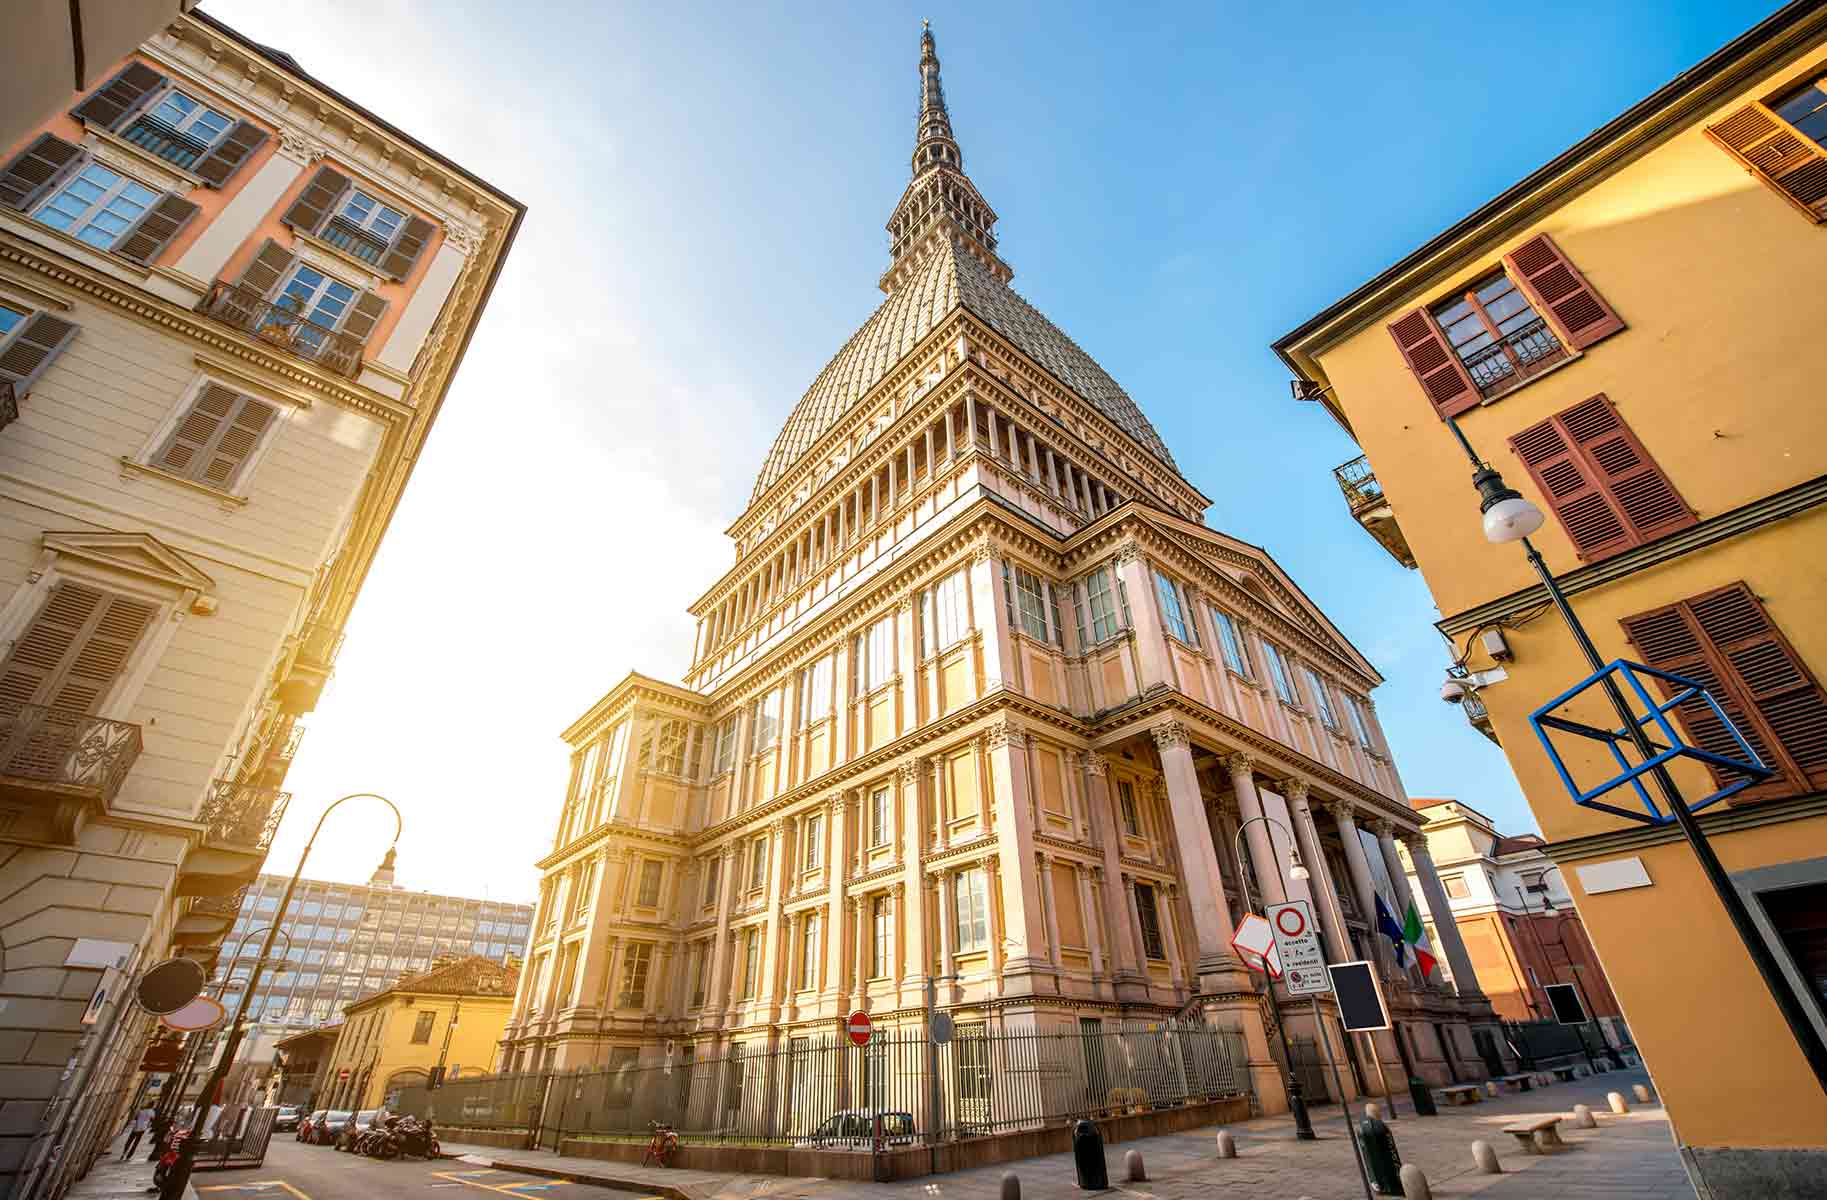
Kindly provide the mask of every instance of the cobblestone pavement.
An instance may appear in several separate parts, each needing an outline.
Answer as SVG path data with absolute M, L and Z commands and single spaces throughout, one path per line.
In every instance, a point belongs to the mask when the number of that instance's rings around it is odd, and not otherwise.
M 1437 1118 L 1415 1118 L 1405 1097 L 1391 1128 L 1404 1161 L 1422 1167 L 1437 1197 L 1479 1196 L 1481 1200 L 1551 1197 L 1555 1200 L 1682 1200 L 1693 1195 L 1660 1104 L 1631 1102 L 1632 1113 L 1616 1117 L 1607 1108 L 1606 1092 L 1631 1096 L 1631 1084 L 1649 1082 L 1645 1071 L 1638 1069 L 1601 1075 L 1462 1107 L 1442 1107 Z M 1224 1161 L 1215 1154 L 1214 1128 L 1108 1145 L 1106 1152 L 1114 1194 L 1178 1200 L 1233 1194 L 1268 1200 L 1361 1200 L 1364 1192 L 1342 1115 L 1333 1105 L 1315 1111 L 1316 1142 L 1296 1142 L 1286 1115 L 1231 1125 L 1239 1157 Z M 719 1175 L 710 1172 L 656 1169 L 534 1152 L 516 1152 L 446 1145 L 447 1151 L 471 1154 L 509 1171 L 520 1164 L 625 1188 L 645 1188 L 699 1200 L 867 1198 L 885 1200 L 994 1200 L 1008 1171 L 1019 1174 L 1025 1198 L 1077 1195 L 1075 1170 L 1069 1153 L 897 1183 L 875 1184 L 818 1179 Z M 1576 1102 L 1591 1105 L 1600 1123 L 1597 1130 L 1576 1130 L 1569 1119 L 1561 1128 L 1570 1149 L 1548 1157 L 1527 1153 L 1501 1127 L 1526 1116 L 1569 1115 Z M 1497 1151 L 1504 1175 L 1477 1174 L 1469 1149 L 1473 1139 L 1484 1139 Z M 1141 1152 L 1149 1180 L 1126 1183 L 1123 1163 L 1129 1150 Z

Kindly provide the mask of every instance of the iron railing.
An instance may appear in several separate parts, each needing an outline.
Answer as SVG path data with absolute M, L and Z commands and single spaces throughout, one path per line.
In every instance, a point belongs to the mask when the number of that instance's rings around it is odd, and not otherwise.
M 1538 317 L 1507 334 L 1500 340 L 1466 358 L 1463 365 L 1482 394 L 1489 395 L 1527 377 L 1564 356 L 1563 346 L 1543 318 Z
M 201 306 L 201 311 L 221 322 L 248 333 L 256 339 L 346 376 L 353 377 L 359 369 L 363 346 L 360 340 L 317 323 L 287 304 L 271 304 L 259 292 L 236 283 L 217 281 Z
M 190 915 L 217 917 L 232 921 L 237 918 L 249 887 L 245 885 L 239 889 L 224 896 L 199 896 L 192 899 L 189 911 Z
M 296 636 L 297 642 L 297 652 L 294 661 L 303 663 L 326 670 L 333 668 L 344 641 L 345 633 L 341 628 L 329 622 L 317 621 L 307 621 Z
M 1361 456 L 1335 468 L 1333 473 L 1353 515 L 1383 501 L 1383 491 L 1381 485 L 1368 463 L 1367 456 Z
M 140 726 L 106 719 L 79 712 L 25 703 L 0 711 L 0 778 L 83 789 L 105 804 L 113 799 L 143 747 Z
M 14 422 L 20 416 L 15 386 L 11 380 L 0 380 L 0 429 Z
M 371 233 L 338 214 L 328 221 L 319 235 L 325 241 L 364 261 L 378 265 L 388 250 L 388 244 Z
M 141 116 L 121 135 L 123 139 L 180 168 L 188 169 L 208 152 L 210 144 L 179 130 L 150 113 Z
M 290 799 L 289 793 L 227 780 L 215 780 L 197 819 L 207 825 L 206 839 L 210 842 L 265 851 L 269 846 Z
M 889 1146 L 915 1145 L 1060 1125 L 1078 1117 L 1157 1109 L 1253 1094 L 1243 1034 L 1195 1022 L 1168 1021 L 1057 1032 L 981 1030 L 962 1025 L 949 1043 L 934 1049 L 922 1029 L 878 1030 L 866 1048 L 855 1047 L 843 1036 L 820 1035 L 736 1048 L 715 1059 L 633 1063 L 565 1072 L 506 1074 L 450 1082 L 438 1089 L 402 1087 L 388 1107 L 431 1118 L 447 1141 L 462 1141 L 461 1129 L 523 1130 L 553 1149 L 566 1137 L 645 1139 L 651 1120 L 672 1124 L 686 1141 L 869 1150 L 874 1112 L 882 1113 Z M 936 1056 L 938 1088 L 932 1086 L 931 1064 Z

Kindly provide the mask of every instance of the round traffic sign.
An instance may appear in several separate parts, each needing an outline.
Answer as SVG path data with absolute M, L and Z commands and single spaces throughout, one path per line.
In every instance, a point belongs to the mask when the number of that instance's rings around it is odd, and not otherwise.
M 226 1019 L 226 1009 L 219 1001 L 207 996 L 199 996 L 178 1010 L 161 1016 L 162 1023 L 171 1029 L 183 1031 L 194 1031 L 212 1029 Z
M 142 1008 L 155 1015 L 172 1014 L 183 1008 L 200 995 L 206 982 L 206 975 L 200 963 L 191 958 L 175 957 L 159 963 L 147 970 L 136 985 L 136 999 Z
M 872 1023 L 867 1013 L 858 1009 L 850 1015 L 846 1023 L 846 1032 L 853 1044 L 859 1047 L 867 1045 L 872 1035 Z
M 930 1026 L 930 1035 L 933 1042 L 937 1045 L 945 1045 L 952 1040 L 955 1030 L 953 1019 L 948 1013 L 940 1012 L 934 1014 Z
M 1277 928 L 1281 934 L 1287 937 L 1297 937 L 1306 931 L 1306 918 L 1298 908 L 1290 906 L 1277 912 L 1275 918 Z

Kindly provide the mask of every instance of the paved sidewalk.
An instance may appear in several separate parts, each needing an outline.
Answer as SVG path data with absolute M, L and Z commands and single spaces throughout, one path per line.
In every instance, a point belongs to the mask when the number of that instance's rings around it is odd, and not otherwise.
M 85 1177 L 73 1185 L 65 1194 L 65 1200 L 145 1200 L 152 1183 L 154 1164 L 146 1160 L 147 1144 L 143 1141 L 132 1160 L 120 1162 L 119 1153 L 124 1138 L 116 1137 L 103 1157 L 97 1160 Z M 193 1183 L 186 1189 L 185 1200 L 199 1200 Z
M 1437 1118 L 1416 1118 L 1405 1097 L 1391 1126 L 1404 1161 L 1423 1168 L 1437 1197 L 1479 1196 L 1481 1200 L 1552 1197 L 1556 1200 L 1675 1200 L 1693 1195 L 1659 1102 L 1631 1103 L 1632 1113 L 1614 1117 L 1606 1106 L 1606 1092 L 1618 1091 L 1630 1098 L 1630 1084 L 1649 1082 L 1639 1069 L 1605 1074 L 1468 1106 L 1443 1108 Z M 1297 1143 L 1286 1115 L 1230 1125 L 1239 1153 L 1234 1161 L 1216 1158 L 1215 1128 L 1107 1145 L 1110 1180 L 1119 1192 L 1171 1200 L 1204 1200 L 1221 1187 L 1225 1193 L 1288 1200 L 1363 1200 L 1355 1158 L 1336 1105 L 1315 1110 L 1316 1143 Z M 749 1196 L 794 1200 L 865 1197 L 875 1200 L 996 1200 L 1004 1173 L 1016 1171 L 1028 1198 L 1077 1194 L 1074 1164 L 1069 1153 L 889 1184 L 660 1169 L 531 1151 L 505 1151 L 447 1144 L 445 1150 L 502 1169 L 554 1176 L 684 1200 L 743 1200 Z M 1561 1126 L 1569 1151 L 1548 1157 L 1527 1154 L 1501 1127 L 1525 1116 L 1569 1115 L 1575 1103 L 1588 1103 L 1600 1120 L 1596 1131 Z M 1480 1137 L 1495 1148 L 1506 1173 L 1492 1177 L 1475 1172 L 1469 1144 Z M 1140 1150 L 1150 1178 L 1134 1184 L 1124 1181 L 1125 1153 Z

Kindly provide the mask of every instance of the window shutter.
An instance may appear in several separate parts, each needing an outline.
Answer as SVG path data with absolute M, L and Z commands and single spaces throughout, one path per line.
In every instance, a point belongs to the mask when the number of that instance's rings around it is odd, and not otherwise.
M 1787 200 L 1817 224 L 1827 218 L 1827 155 L 1762 106 L 1753 103 L 1735 111 L 1727 119 L 1705 129 L 1706 135 L 1735 158 L 1752 176 Z
M 381 269 L 396 280 L 403 280 L 410 272 L 423 251 L 435 227 L 431 222 L 415 215 L 407 219 L 393 246 L 382 260 Z
M 1696 518 L 1603 393 L 1514 435 L 1509 442 L 1553 508 L 1582 560 L 1592 561 L 1692 524 Z
M 76 119 L 113 130 L 122 123 L 127 116 L 136 111 L 165 80 L 165 76 L 143 63 L 135 61 L 129 64 L 103 87 L 91 93 L 70 112 Z
M 333 168 L 325 166 L 320 168 L 284 214 L 283 223 L 305 232 L 314 233 L 319 229 L 349 186 L 349 179 Z
M 1570 346 L 1581 350 L 1625 328 L 1621 319 L 1565 257 L 1547 234 L 1541 234 L 1520 245 L 1503 259 L 1508 274 L 1533 298 L 1537 311 L 1551 317 Z
M 270 136 L 265 129 L 247 120 L 239 120 L 216 146 L 193 166 L 192 170 L 207 186 L 220 189 Z
M 241 395 L 219 384 L 208 382 L 154 461 L 158 467 L 222 490 L 229 488 L 276 413 L 270 405 Z
M 273 406 L 245 396 L 235 417 L 227 423 L 207 459 L 199 477 L 203 483 L 226 490 L 235 482 L 245 462 L 259 443 L 261 437 L 277 416 Z
M 18 706 L 29 703 L 93 715 L 119 675 L 157 609 L 152 604 L 65 580 L 56 585 L 49 599 L 17 642 L 0 676 L 0 710 L 16 711 Z
M 1827 785 L 1827 696 L 1745 583 L 1739 583 L 1622 621 L 1628 637 L 1651 665 L 1703 682 L 1766 765 L 1781 771 L 1780 777 L 1746 791 L 1753 798 L 1795 794 Z M 1722 754 L 1737 754 L 1737 746 L 1705 705 L 1692 702 L 1675 710 L 1695 744 Z
M 23 399 L 36 381 L 77 334 L 80 327 L 62 318 L 46 312 L 37 312 L 16 331 L 11 339 L 0 345 L 0 378 L 12 380 L 17 398 Z
M 1431 315 L 1424 308 L 1416 308 L 1391 324 L 1388 328 L 1407 364 L 1441 417 L 1450 417 L 1475 407 L 1480 401 L 1480 392 Z
M 114 252 L 134 262 L 150 264 L 199 211 L 199 206 L 185 199 L 178 192 L 168 192 L 144 212 L 140 218 L 115 244 Z
M 363 291 L 357 297 L 343 321 L 340 331 L 364 346 L 388 307 L 388 301 L 372 291 Z
M 56 182 L 82 158 L 82 151 L 79 146 L 50 134 L 43 134 L 12 160 L 0 175 L 0 204 L 18 211 L 28 210 Z
M 291 252 L 271 239 L 267 239 L 244 269 L 237 282 L 239 287 L 255 293 L 264 298 L 271 294 L 281 278 L 289 271 L 296 258 Z

